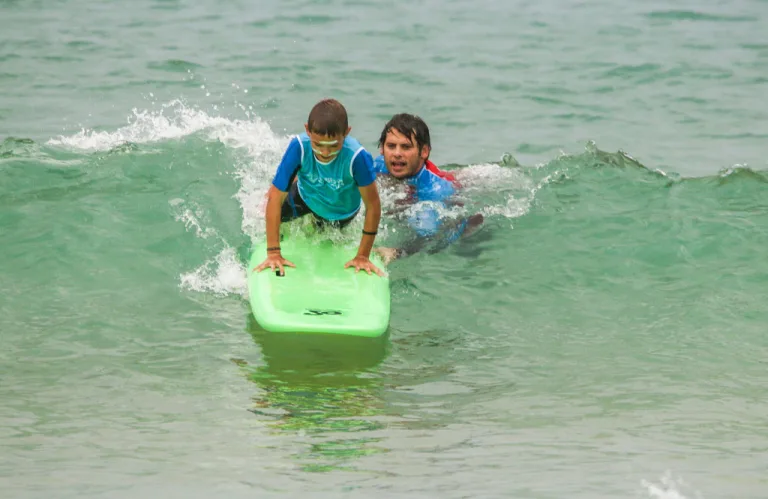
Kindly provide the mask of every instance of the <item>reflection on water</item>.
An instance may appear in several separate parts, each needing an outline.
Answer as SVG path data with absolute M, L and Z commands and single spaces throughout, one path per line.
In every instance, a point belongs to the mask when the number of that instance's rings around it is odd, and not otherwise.
M 250 315 L 247 329 L 262 349 L 262 363 L 258 366 L 249 366 L 244 361 L 234 360 L 244 369 L 249 380 L 253 381 L 260 389 L 250 410 L 259 417 L 265 419 L 274 430 L 301 437 L 309 437 L 312 441 L 309 447 L 297 456 L 305 471 L 326 471 L 338 468 L 361 456 L 387 450 L 376 446 L 378 438 L 357 438 L 349 434 L 374 431 L 383 427 L 383 423 L 372 417 L 382 415 L 385 405 L 382 396 L 382 377 L 376 370 L 388 353 L 389 341 L 386 335 L 380 338 L 364 338 L 340 335 L 269 333 L 262 330 Z

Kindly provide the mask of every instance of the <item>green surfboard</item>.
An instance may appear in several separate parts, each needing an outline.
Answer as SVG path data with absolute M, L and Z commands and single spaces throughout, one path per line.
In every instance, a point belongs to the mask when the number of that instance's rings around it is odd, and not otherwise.
M 251 309 L 255 318 L 261 327 L 270 332 L 324 333 L 374 337 L 380 336 L 387 330 L 390 314 L 390 299 L 389 276 L 382 277 L 362 271 L 356 273 L 354 268 L 344 268 L 344 264 L 353 258 L 357 247 L 344 247 L 327 240 L 317 241 L 301 237 L 292 237 L 281 242 L 281 252 L 284 258 L 294 263 L 297 268 L 285 267 L 285 276 L 279 276 L 268 268 L 259 272 L 253 271 L 266 257 L 266 242 L 257 244 L 251 256 L 248 269 L 248 289 Z M 371 259 L 380 269 L 384 270 L 383 262 L 373 254 Z

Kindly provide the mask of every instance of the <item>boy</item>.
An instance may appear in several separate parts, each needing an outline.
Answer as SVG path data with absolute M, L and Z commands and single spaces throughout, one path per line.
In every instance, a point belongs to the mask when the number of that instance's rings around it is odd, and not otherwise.
M 281 257 L 279 232 L 280 224 L 310 214 L 318 225 L 342 228 L 352 221 L 360 209 L 361 201 L 365 204 L 366 210 L 363 232 L 357 255 L 343 267 L 375 273 L 381 277 L 385 274 L 369 260 L 381 215 L 381 206 L 372 165 L 372 156 L 353 138 L 348 135 L 351 130 L 345 107 L 335 99 L 326 99 L 317 103 L 310 112 L 304 133 L 292 139 L 278 167 L 267 195 L 266 220 L 267 258 L 253 270 L 260 271 L 268 267 L 273 271 L 277 270 L 284 276 L 284 266 L 296 267 L 293 263 Z

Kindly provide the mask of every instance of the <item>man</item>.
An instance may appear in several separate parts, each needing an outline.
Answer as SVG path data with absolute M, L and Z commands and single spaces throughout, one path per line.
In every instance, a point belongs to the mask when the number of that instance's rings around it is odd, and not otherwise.
M 452 173 L 442 171 L 429 160 L 431 144 L 428 126 L 420 117 L 405 113 L 394 115 L 383 129 L 379 141 L 380 155 L 374 161 L 373 170 L 379 176 L 388 176 L 407 185 L 409 192 L 407 203 L 416 205 L 409 218 L 409 223 L 418 237 L 400 248 L 379 248 L 375 250 L 387 263 L 396 258 L 411 254 L 423 248 L 427 241 L 436 237 L 440 231 L 442 224 L 439 208 L 460 204 L 452 198 L 460 187 Z M 463 235 L 467 235 L 482 224 L 484 217 L 480 214 L 476 214 L 447 229 L 435 252 L 450 244 Z

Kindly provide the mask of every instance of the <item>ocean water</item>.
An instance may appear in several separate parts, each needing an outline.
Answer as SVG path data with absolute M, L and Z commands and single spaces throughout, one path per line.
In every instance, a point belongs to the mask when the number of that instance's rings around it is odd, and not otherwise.
M 3 497 L 189 497 L 662 498 L 762 498 L 768 495 L 768 436 L 765 379 L 768 362 L 768 200 L 768 110 L 762 102 L 768 87 L 768 2 L 757 0 L 642 2 L 411 1 L 395 3 L 289 0 L 283 2 L 0 0 L 0 412 L 0 489 Z M 265 333 L 251 317 L 246 290 L 246 263 L 252 243 L 264 237 L 263 196 L 290 135 L 300 131 L 312 104 L 331 95 L 346 104 L 354 135 L 373 153 L 383 123 L 395 112 L 417 112 L 431 125 L 434 161 L 453 171 L 464 186 L 461 207 L 442 214 L 448 220 L 481 211 L 487 220 L 479 232 L 435 254 L 418 254 L 391 264 L 392 314 L 388 335 L 376 341 Z M 384 216 L 380 244 L 394 244 L 406 229 L 401 216 Z M 404 193 L 396 186 L 381 185 L 385 211 Z M 340 237 L 356 238 L 357 224 Z

